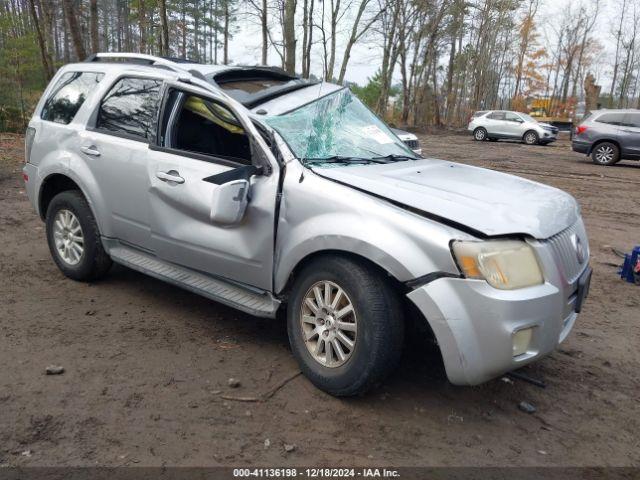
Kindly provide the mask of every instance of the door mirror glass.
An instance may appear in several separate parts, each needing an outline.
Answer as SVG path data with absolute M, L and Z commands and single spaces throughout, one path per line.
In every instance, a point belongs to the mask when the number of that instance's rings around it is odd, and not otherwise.
M 212 222 L 227 225 L 233 225 L 241 222 L 245 214 L 248 202 L 250 185 L 248 180 L 244 179 L 239 179 L 215 186 L 213 192 L 210 216 Z

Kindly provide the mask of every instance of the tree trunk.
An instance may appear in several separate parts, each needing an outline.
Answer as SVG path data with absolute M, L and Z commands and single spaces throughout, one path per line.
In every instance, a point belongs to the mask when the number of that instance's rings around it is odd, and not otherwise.
M 262 50 L 261 61 L 262 65 L 267 65 L 268 59 L 268 7 L 267 0 L 262 0 L 262 9 L 260 13 L 261 28 L 262 42 Z
M 97 53 L 99 50 L 98 22 L 98 9 L 97 0 L 90 0 L 90 25 L 91 47 L 91 53 Z
M 159 4 L 161 27 L 161 55 L 168 56 L 170 55 L 169 48 L 169 31 L 167 14 L 166 7 L 166 0 L 159 0 Z
M 63 0 L 63 6 L 65 15 L 71 36 L 76 56 L 79 61 L 83 61 L 86 57 L 86 53 L 79 27 L 77 21 L 77 16 L 75 11 L 74 13 L 74 8 L 72 0 Z
M 224 0 L 224 34 L 223 57 L 223 61 L 224 65 L 228 65 L 229 61 L 228 55 L 229 35 L 229 0 Z
M 147 53 L 147 30 L 146 26 L 147 22 L 146 17 L 146 7 L 145 0 L 138 0 L 138 13 L 139 35 L 139 49 L 140 53 Z
M 295 74 L 296 39 L 295 36 L 295 20 L 296 0 L 284 0 L 284 23 L 283 27 L 284 43 L 284 50 L 285 70 L 291 74 Z
M 34 23 L 37 35 L 45 77 L 47 81 L 51 79 L 53 75 L 53 70 L 52 61 L 47 50 L 46 44 L 42 30 L 41 25 L 35 6 L 34 0 L 29 0 L 29 6 Z

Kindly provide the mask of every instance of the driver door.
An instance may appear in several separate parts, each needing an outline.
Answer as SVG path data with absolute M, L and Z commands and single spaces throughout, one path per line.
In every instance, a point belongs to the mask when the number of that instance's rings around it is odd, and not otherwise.
M 149 148 L 148 165 L 151 238 L 153 249 L 158 257 L 169 262 L 266 290 L 271 290 L 274 243 L 274 222 L 278 176 L 278 166 L 271 155 L 266 153 L 267 147 L 247 117 L 213 94 L 203 94 L 198 90 L 187 91 L 181 86 L 169 86 L 166 90 L 156 143 Z M 225 183 L 240 178 L 249 180 L 249 202 L 239 223 L 222 224 L 212 220 L 212 209 L 215 190 Z
M 511 137 L 516 138 L 520 138 L 524 133 L 522 126 L 524 122 L 520 116 L 515 113 L 511 112 L 505 112 L 505 134 Z

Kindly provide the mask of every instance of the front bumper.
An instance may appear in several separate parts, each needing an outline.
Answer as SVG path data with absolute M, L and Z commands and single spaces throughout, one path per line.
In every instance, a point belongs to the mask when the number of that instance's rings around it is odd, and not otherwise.
M 420 310 L 429 322 L 439 344 L 448 378 L 455 385 L 475 385 L 522 366 L 553 351 L 566 337 L 573 326 L 577 315 L 572 308 L 567 316 L 567 302 L 562 291 L 548 283 L 524 289 L 510 291 L 494 289 L 486 281 L 455 278 L 440 278 L 409 293 L 408 297 Z M 513 357 L 513 334 L 520 329 L 533 327 L 532 341 L 525 354 Z
M 444 277 L 432 281 L 410 292 L 407 296 L 417 307 L 431 327 L 440 348 L 447 376 L 454 385 L 475 385 L 521 367 L 552 352 L 568 335 L 574 325 L 581 302 L 587 294 L 590 275 L 588 243 L 583 224 L 580 220 L 566 230 L 544 241 L 533 240 L 527 241 L 536 252 L 545 278 L 545 284 L 514 290 L 501 290 L 493 288 L 484 280 Z M 532 328 L 531 342 L 524 353 L 514 356 L 514 334 L 524 328 Z M 582 261 L 575 261 L 576 254 L 572 247 L 574 238 L 579 238 L 584 246 Z

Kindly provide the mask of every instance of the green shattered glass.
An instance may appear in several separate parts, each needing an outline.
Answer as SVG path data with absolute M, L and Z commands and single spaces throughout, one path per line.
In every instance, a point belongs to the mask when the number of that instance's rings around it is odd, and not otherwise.
M 287 114 L 265 118 L 265 122 L 277 131 L 287 143 L 298 159 L 320 159 L 335 156 L 370 158 L 392 155 L 401 155 L 415 157 L 414 153 L 392 133 L 390 129 L 367 108 L 361 101 L 346 88 L 320 98 Z

